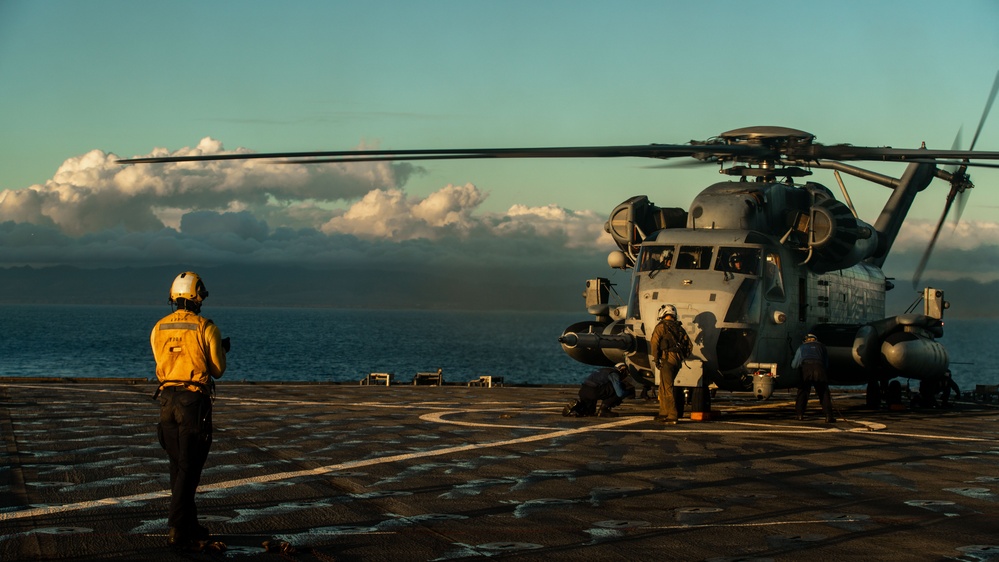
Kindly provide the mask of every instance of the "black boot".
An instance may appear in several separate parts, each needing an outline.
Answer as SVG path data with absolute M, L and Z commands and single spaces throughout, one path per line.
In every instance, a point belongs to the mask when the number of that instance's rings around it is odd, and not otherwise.
M 191 531 L 192 538 L 197 541 L 206 541 L 210 539 L 210 534 L 209 530 L 205 527 L 199 524 L 195 524 L 194 528 Z
M 569 404 L 565 406 L 562 412 L 562 415 L 567 417 L 570 416 L 578 416 L 579 413 L 577 408 L 579 404 L 579 400 L 572 400 Z
M 174 527 L 170 527 L 167 540 L 167 545 L 171 548 L 177 550 L 188 551 L 197 550 L 197 543 L 192 538 L 189 533 L 181 529 Z

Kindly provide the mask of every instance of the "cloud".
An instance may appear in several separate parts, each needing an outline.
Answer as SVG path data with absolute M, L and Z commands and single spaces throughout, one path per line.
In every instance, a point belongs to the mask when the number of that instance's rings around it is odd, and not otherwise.
M 472 213 L 486 199 L 486 195 L 469 183 L 460 187 L 449 185 L 421 200 L 409 197 L 400 189 L 371 191 L 342 215 L 333 218 L 322 226 L 321 230 L 328 233 L 336 232 L 353 234 L 361 237 L 406 240 L 421 238 L 437 238 L 446 234 L 466 234 L 476 226 L 478 220 L 471 217 Z
M 258 220 L 250 213 L 245 211 L 234 213 L 217 213 L 209 211 L 196 211 L 184 215 L 181 220 L 181 231 L 193 237 L 208 237 L 216 235 L 230 235 L 240 239 L 251 239 L 259 242 L 267 239 L 269 232 L 268 225 L 263 221 Z
M 604 230 L 605 219 L 593 211 L 574 211 L 551 204 L 543 207 L 529 207 L 522 205 L 515 205 L 509 209 L 507 213 L 495 226 L 496 230 L 503 233 L 522 232 L 529 232 L 541 237 L 560 238 L 567 247 L 581 248 L 595 246 L 615 248 L 612 238 Z
M 153 266 L 182 262 L 194 264 L 275 264 L 337 267 L 345 264 L 414 263 L 522 263 L 604 256 L 614 245 L 603 231 L 603 218 L 592 211 L 575 211 L 552 205 L 532 208 L 517 204 L 505 213 L 484 213 L 480 208 L 489 195 L 472 184 L 445 186 L 423 198 L 406 194 L 405 183 L 416 168 L 382 162 L 341 165 L 282 165 L 253 160 L 121 166 L 115 155 L 97 150 L 67 160 L 46 184 L 0 192 L 0 266 L 39 266 L 70 265 L 92 267 Z M 217 154 L 225 152 L 220 142 L 207 137 L 195 147 L 171 152 L 156 148 L 149 156 Z
M 999 223 L 987 221 L 972 221 L 964 220 L 955 225 L 949 219 L 941 228 L 935 247 L 945 251 L 954 249 L 963 250 L 969 250 L 984 245 L 994 245 L 999 244 Z M 905 251 L 923 251 L 928 245 L 936 225 L 936 221 L 919 219 L 909 219 L 904 223 L 894 244 L 893 249 Z
M 964 279 L 985 283 L 999 280 L 999 223 L 987 221 L 962 221 L 955 226 L 950 221 L 943 226 L 923 275 L 924 279 L 934 279 L 940 281 L 949 281 Z M 904 223 L 886 262 L 885 272 L 907 282 L 911 280 L 928 245 L 936 225 L 936 221 L 910 219 Z
M 589 210 L 573 210 L 553 204 L 537 206 L 514 205 L 502 213 L 481 210 L 490 193 L 472 184 L 446 185 L 423 197 L 406 192 L 406 181 L 420 169 L 383 162 L 309 166 L 302 164 L 280 165 L 255 160 L 120 166 L 115 155 L 96 150 L 67 160 L 49 181 L 20 190 L 0 190 L 0 268 L 70 266 L 81 268 L 154 268 L 182 264 L 186 267 L 315 270 L 360 280 L 351 287 L 380 287 L 373 299 L 383 301 L 387 292 L 405 301 L 405 292 L 415 279 L 464 279 L 467 283 L 451 285 L 452 297 L 465 290 L 468 302 L 482 301 L 476 291 L 490 284 L 512 299 L 521 297 L 514 287 L 553 286 L 578 296 L 576 287 L 589 277 L 628 275 L 606 269 L 605 257 L 615 246 L 603 229 L 606 216 Z M 963 278 L 983 283 L 999 280 L 999 222 L 963 221 L 955 230 L 946 225 L 924 277 L 938 282 Z M 932 233 L 934 221 L 907 220 L 884 267 L 887 274 L 908 282 Z M 176 151 L 154 150 L 152 156 L 224 153 L 220 142 L 207 138 L 194 147 Z
M 371 163 L 310 165 L 294 164 L 281 165 L 257 160 L 137 165 L 124 166 L 116 163 L 117 155 L 93 149 L 86 154 L 66 160 L 53 177 L 44 184 L 0 192 L 0 221 L 10 220 L 35 224 L 53 224 L 65 233 L 76 236 L 121 227 L 129 231 L 149 231 L 176 224 L 178 217 L 191 210 L 252 211 L 275 217 L 288 213 L 289 220 L 301 216 L 302 202 L 307 202 L 306 207 L 356 199 L 375 189 L 401 186 L 419 169 L 409 164 Z M 163 149 L 156 149 L 146 156 L 178 156 L 226 153 L 220 141 L 205 137 L 195 148 L 184 148 L 171 153 Z M 248 153 L 246 149 L 237 149 L 236 153 Z

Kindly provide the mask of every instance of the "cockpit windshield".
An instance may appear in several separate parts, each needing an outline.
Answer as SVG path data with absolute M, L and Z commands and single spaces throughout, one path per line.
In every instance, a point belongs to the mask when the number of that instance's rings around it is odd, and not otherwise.
M 676 264 L 676 269 L 685 269 L 702 270 L 709 269 L 714 248 L 710 246 L 681 246 L 677 255 Z
M 656 272 L 669 269 L 686 270 L 707 270 L 711 268 L 713 259 L 717 253 L 717 258 L 714 262 L 714 270 L 729 273 L 756 276 L 761 275 L 762 251 L 759 247 L 741 246 L 704 246 L 684 245 L 680 246 L 643 244 L 638 260 L 637 271 L 646 273 L 654 278 Z
M 669 269 L 672 264 L 674 252 L 674 246 L 643 246 L 640 259 L 638 271 L 651 273 L 663 269 Z
M 714 270 L 747 275 L 759 275 L 761 256 L 761 250 L 758 248 L 746 247 L 723 247 L 719 248 L 718 258 Z

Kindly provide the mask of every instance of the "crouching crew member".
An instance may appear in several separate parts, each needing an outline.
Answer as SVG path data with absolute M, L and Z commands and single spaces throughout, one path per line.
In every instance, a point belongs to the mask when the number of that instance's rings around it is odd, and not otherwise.
M 563 409 L 563 416 L 575 416 L 579 417 L 596 415 L 603 417 L 615 417 L 619 415 L 611 410 L 618 405 L 627 397 L 634 397 L 635 391 L 633 386 L 624 380 L 630 376 L 625 363 L 619 363 L 613 368 L 603 368 L 591 373 L 581 386 L 578 393 L 579 399 L 573 401 Z M 597 410 L 597 401 L 601 401 L 599 412 Z
M 223 341 L 218 327 L 210 320 L 200 316 L 201 306 L 208 293 L 204 283 L 195 272 L 185 272 L 176 277 L 170 289 L 170 302 L 177 310 L 159 321 L 152 330 L 150 341 L 156 364 L 156 374 L 160 384 L 157 394 L 161 409 L 158 430 L 158 440 L 169 456 L 171 495 L 168 520 L 169 529 L 168 546 L 184 549 L 196 548 L 200 541 L 208 541 L 208 530 L 199 524 L 195 496 L 212 441 L 212 404 L 214 396 L 214 379 L 222 376 L 226 368 L 227 338 Z

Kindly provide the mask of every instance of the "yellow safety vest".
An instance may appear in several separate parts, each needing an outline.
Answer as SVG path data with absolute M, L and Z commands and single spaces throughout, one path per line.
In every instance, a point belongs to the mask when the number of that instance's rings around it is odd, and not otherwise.
M 152 330 L 150 341 L 156 364 L 156 375 L 162 387 L 183 386 L 190 390 L 198 392 L 209 392 L 209 380 L 221 377 L 226 368 L 226 358 L 221 342 L 221 335 L 218 328 L 212 321 L 187 310 L 179 310 L 160 320 Z

